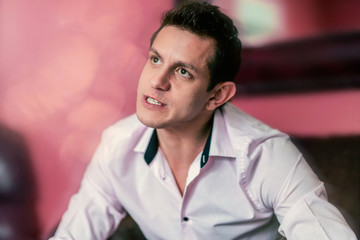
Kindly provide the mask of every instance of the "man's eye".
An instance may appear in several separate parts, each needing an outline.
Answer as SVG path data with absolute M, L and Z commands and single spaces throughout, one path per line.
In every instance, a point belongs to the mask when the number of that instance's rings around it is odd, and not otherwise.
M 157 64 L 161 63 L 160 62 L 160 59 L 157 57 L 152 57 L 150 58 L 152 63 Z
M 180 75 L 187 78 L 191 77 L 191 75 L 186 69 L 182 68 L 181 67 L 178 71 Z

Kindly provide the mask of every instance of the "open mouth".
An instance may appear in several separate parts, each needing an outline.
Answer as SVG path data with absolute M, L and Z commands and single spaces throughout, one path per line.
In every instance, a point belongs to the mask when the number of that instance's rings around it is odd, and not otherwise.
M 147 102 L 153 105 L 161 106 L 166 105 L 162 103 L 157 100 L 150 97 L 145 97 L 146 102 Z

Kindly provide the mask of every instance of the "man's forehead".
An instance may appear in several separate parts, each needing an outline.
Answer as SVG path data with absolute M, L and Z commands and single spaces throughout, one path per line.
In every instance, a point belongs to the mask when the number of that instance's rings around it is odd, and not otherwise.
M 160 35 L 167 35 L 170 33 L 178 33 L 179 35 L 192 36 L 195 38 L 197 38 L 200 40 L 212 42 L 213 42 L 215 46 L 216 40 L 212 37 L 204 35 L 198 34 L 194 32 L 189 29 L 180 26 L 172 25 L 166 25 L 168 26 L 164 26 L 157 34 L 154 39 L 154 43 L 159 36 Z
M 150 49 L 150 50 L 154 52 L 156 51 L 160 56 L 170 54 L 171 50 L 171 56 L 181 58 L 178 60 L 183 60 L 187 59 L 190 61 L 208 61 L 213 58 L 215 53 L 216 41 L 212 38 L 198 35 L 185 29 L 180 28 L 173 26 L 166 26 L 158 33 Z

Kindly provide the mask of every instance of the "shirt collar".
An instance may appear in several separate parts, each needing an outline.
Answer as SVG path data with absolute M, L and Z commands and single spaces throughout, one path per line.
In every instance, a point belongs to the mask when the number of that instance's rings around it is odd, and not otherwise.
M 235 158 L 236 156 L 234 150 L 234 148 L 230 139 L 231 132 L 229 132 L 227 125 L 226 119 L 223 112 L 222 107 L 215 111 L 214 118 L 212 134 L 212 137 L 210 149 L 210 156 L 215 156 L 226 157 Z
M 147 164 L 149 165 L 154 158 L 158 150 L 158 146 L 159 144 L 158 140 L 157 133 L 156 129 L 154 129 L 148 145 L 144 155 L 144 158 Z
M 225 121 L 223 117 L 221 109 L 218 109 L 215 113 L 213 118 L 213 122 L 211 130 L 202 153 L 200 164 L 201 168 L 207 163 L 209 156 L 234 157 L 235 156 L 229 137 Z M 159 144 L 156 129 L 151 128 L 147 128 L 142 137 L 134 149 L 134 151 L 144 153 L 144 161 L 149 165 L 156 155 L 158 150 L 158 146 Z
M 158 141 L 157 133 L 156 129 L 154 129 L 149 142 L 146 149 L 144 154 L 144 158 L 145 162 L 149 165 L 156 155 L 157 154 L 159 142 Z M 202 152 L 201 160 L 200 165 L 201 169 L 207 163 L 209 156 L 210 147 L 211 141 L 212 129 L 211 129 L 204 148 Z

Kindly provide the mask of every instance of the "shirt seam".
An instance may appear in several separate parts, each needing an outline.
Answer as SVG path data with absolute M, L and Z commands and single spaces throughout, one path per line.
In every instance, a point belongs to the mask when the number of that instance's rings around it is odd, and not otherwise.
M 280 195 L 285 187 L 285 186 L 287 183 L 290 177 L 293 173 L 300 162 L 302 158 L 302 154 L 300 153 L 297 160 L 287 175 L 278 192 L 274 200 L 274 205 L 276 206 L 278 203 L 280 196 Z M 275 207 L 273 206 L 272 206 L 273 208 Z

